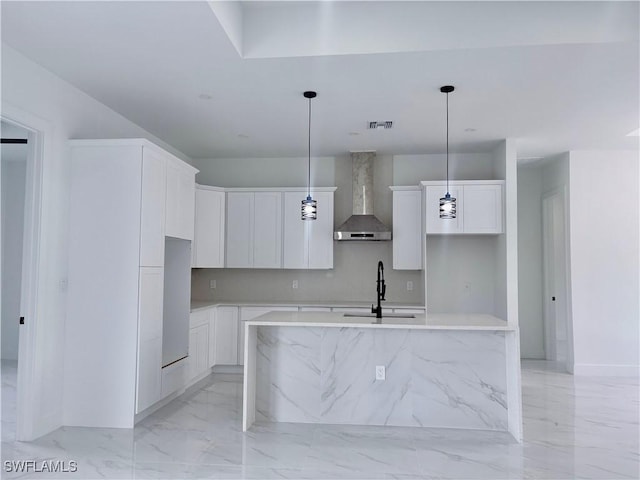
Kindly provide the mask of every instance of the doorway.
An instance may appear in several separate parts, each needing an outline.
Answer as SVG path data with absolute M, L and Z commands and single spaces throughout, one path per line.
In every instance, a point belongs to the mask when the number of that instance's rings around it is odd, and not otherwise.
M 2 441 L 12 441 L 16 439 L 17 408 L 17 376 L 19 345 L 19 320 L 21 316 L 23 255 L 27 161 L 29 153 L 28 137 L 29 131 L 2 119 L 0 126 L 3 141 L 0 145 L 1 213 L 1 289 L 2 293 L 1 312 L 1 362 L 0 367 L 2 383 Z
M 543 262 L 544 288 L 543 297 L 545 348 L 546 359 L 557 362 L 567 371 L 571 372 L 573 361 L 571 325 L 568 307 L 568 259 L 565 192 L 563 189 L 551 192 L 543 196 L 542 209 L 543 235 Z

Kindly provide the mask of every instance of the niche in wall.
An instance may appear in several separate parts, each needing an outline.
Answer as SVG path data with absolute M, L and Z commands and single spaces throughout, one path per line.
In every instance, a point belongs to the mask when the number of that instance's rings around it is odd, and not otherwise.
M 482 313 L 500 316 L 497 311 L 496 299 L 498 292 L 498 267 L 499 235 L 429 235 L 426 240 L 427 259 L 426 266 L 427 281 L 426 300 L 427 310 L 432 313 Z

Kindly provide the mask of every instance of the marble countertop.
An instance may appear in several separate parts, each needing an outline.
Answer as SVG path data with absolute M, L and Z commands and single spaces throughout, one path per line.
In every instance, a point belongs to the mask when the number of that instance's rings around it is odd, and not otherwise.
M 340 302 L 322 301 L 317 301 L 313 302 L 307 301 L 283 301 L 279 302 L 271 301 L 264 301 L 260 302 L 212 300 L 207 301 L 191 300 L 191 312 L 195 312 L 203 309 L 219 306 L 263 307 L 278 306 L 287 306 L 341 308 L 370 308 L 372 303 L 361 302 L 338 301 Z M 425 306 L 420 304 L 394 303 L 384 302 L 383 309 L 395 308 L 425 309 Z
M 414 318 L 383 317 L 381 323 L 375 323 L 376 318 L 368 317 L 345 317 L 343 313 L 331 312 L 271 312 L 245 322 L 246 325 L 263 326 L 292 326 L 374 328 L 414 329 L 453 330 L 480 331 L 517 331 L 517 326 L 508 325 L 507 322 L 494 316 L 486 314 L 416 314 Z

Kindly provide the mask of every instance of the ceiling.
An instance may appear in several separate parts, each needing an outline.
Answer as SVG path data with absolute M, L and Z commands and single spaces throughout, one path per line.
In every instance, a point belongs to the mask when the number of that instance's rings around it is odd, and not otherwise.
M 445 150 L 445 97 L 438 89 L 448 83 L 457 88 L 450 96 L 450 136 L 452 152 L 490 151 L 503 138 L 516 138 L 519 160 L 525 161 L 577 149 L 638 149 L 638 137 L 626 135 L 639 128 L 640 82 L 639 2 L 400 2 L 396 1 L 320 2 L 23 2 L 2 2 L 2 41 L 193 158 L 307 156 L 307 103 L 302 91 L 318 90 L 312 105 L 312 155 L 340 155 L 352 150 L 375 150 L 382 154 L 436 153 Z M 394 121 L 391 130 L 367 130 L 368 121 Z

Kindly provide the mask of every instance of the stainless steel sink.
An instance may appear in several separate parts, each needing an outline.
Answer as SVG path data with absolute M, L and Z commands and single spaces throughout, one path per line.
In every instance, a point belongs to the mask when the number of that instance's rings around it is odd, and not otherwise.
M 386 313 L 388 314 L 382 314 L 382 318 L 415 318 L 415 315 L 411 314 Z M 376 315 L 372 313 L 371 314 L 359 313 L 344 313 L 344 317 L 353 317 L 372 318 L 376 318 Z

